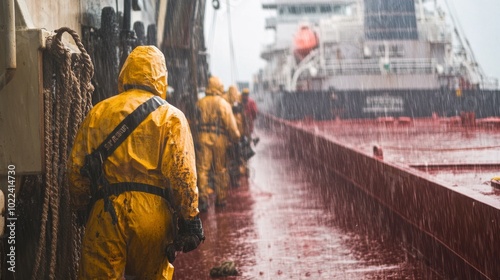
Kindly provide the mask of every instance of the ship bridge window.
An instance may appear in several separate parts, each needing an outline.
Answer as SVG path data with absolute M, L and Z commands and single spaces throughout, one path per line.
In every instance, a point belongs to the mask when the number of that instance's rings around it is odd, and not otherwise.
M 317 6 L 310 5 L 307 5 L 303 6 L 287 6 L 286 11 L 284 7 L 282 12 L 280 9 L 279 13 L 282 14 L 296 15 L 305 14 L 315 14 L 320 12 L 321 7 Z M 324 7 L 325 7 L 331 11 L 331 7 L 324 5 Z
M 340 5 L 335 5 L 333 9 L 335 14 L 345 14 L 345 7 Z
M 392 45 L 390 49 L 390 55 L 394 57 L 403 57 L 404 55 L 404 49 L 402 45 Z
M 332 7 L 329 5 L 321 5 L 320 8 L 320 12 L 323 13 L 331 13 L 332 11 Z
M 316 7 L 314 6 L 304 6 L 303 9 L 306 14 L 309 14 L 316 13 Z
M 300 11 L 299 7 L 294 6 L 290 6 L 289 8 L 288 6 L 288 10 L 289 14 L 300 14 L 301 11 Z
M 378 48 L 377 55 L 382 56 L 385 54 L 385 45 L 379 45 Z
M 404 47 L 401 45 L 391 45 L 388 50 L 389 52 L 389 56 L 392 57 L 404 57 L 405 51 L 404 52 Z M 385 45 L 379 45 L 376 54 L 379 56 L 384 56 L 385 54 Z

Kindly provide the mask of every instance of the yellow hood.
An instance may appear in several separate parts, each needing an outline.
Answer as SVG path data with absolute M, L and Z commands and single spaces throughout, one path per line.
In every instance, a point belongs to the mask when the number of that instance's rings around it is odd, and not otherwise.
M 165 58 L 162 52 L 154 46 L 137 46 L 130 54 L 124 64 L 119 75 L 118 84 L 119 93 L 125 91 L 124 85 L 147 87 L 150 88 L 153 94 L 160 96 L 165 100 L 168 84 L 167 80 L 168 76 L 168 72 L 166 66 Z
M 229 87 L 227 95 L 227 101 L 233 106 L 235 102 L 240 103 L 241 103 L 241 95 L 236 86 L 233 85 Z
M 219 78 L 215 76 L 211 76 L 209 79 L 208 84 L 206 91 L 205 91 L 207 95 L 222 95 L 224 91 L 224 87 L 222 83 Z

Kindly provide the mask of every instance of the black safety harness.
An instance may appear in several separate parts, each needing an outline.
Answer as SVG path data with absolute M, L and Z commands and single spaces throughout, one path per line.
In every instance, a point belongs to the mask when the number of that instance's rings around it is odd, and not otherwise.
M 224 135 L 228 136 L 228 132 L 220 122 L 220 121 L 216 121 L 218 122 L 199 123 L 197 126 L 198 132 L 211 133 L 218 135 Z M 198 115 L 197 117 L 200 122 L 201 114 L 198 110 Z M 218 112 L 219 120 L 220 120 L 220 112 Z M 214 97 L 222 98 L 222 97 L 214 95 L 216 96 Z
M 80 171 L 82 176 L 89 178 L 90 184 L 91 197 L 87 210 L 87 219 L 94 205 L 99 199 L 104 199 L 104 210 L 110 213 L 113 224 L 117 224 L 117 217 L 116 212 L 108 196 L 114 195 L 117 196 L 128 191 L 144 192 L 160 196 L 166 200 L 173 211 L 172 197 L 170 188 L 162 188 L 146 184 L 131 182 L 125 182 L 110 184 L 105 177 L 103 166 L 105 161 L 116 149 L 149 114 L 154 111 L 160 106 L 168 103 L 158 96 L 154 96 L 142 104 L 124 119 L 91 154 L 85 156 L 85 161 L 83 166 Z
M 224 127 L 223 127 L 216 123 L 203 123 L 198 125 L 198 130 L 199 132 L 214 133 L 218 135 L 227 135 L 227 132 Z

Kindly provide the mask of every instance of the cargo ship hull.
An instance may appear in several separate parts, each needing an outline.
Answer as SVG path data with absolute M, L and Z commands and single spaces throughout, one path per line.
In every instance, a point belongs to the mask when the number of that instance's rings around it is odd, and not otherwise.
M 465 112 L 473 112 L 476 118 L 482 118 L 500 116 L 500 90 L 464 90 L 459 92 L 450 90 L 437 90 L 394 89 L 390 90 L 373 90 L 367 91 L 355 90 L 333 91 L 314 91 L 262 93 L 256 93 L 255 97 L 260 110 L 283 119 L 292 120 L 309 119 L 323 120 L 334 119 L 359 119 L 385 117 L 408 117 L 412 118 L 441 117 L 450 117 L 459 116 Z

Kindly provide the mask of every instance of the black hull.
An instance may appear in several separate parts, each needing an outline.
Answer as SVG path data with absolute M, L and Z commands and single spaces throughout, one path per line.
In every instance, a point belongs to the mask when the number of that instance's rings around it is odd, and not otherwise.
M 329 92 L 321 91 L 264 93 L 256 94 L 255 98 L 260 110 L 287 120 L 299 120 L 309 118 L 319 120 L 326 120 L 338 118 L 345 119 L 359 119 L 385 117 L 400 117 L 423 118 L 435 115 L 442 117 L 458 116 L 462 112 L 475 112 L 476 118 L 500 116 L 500 90 L 464 90 L 458 95 L 456 91 L 442 90 L 372 90 L 370 91 L 341 91 Z

